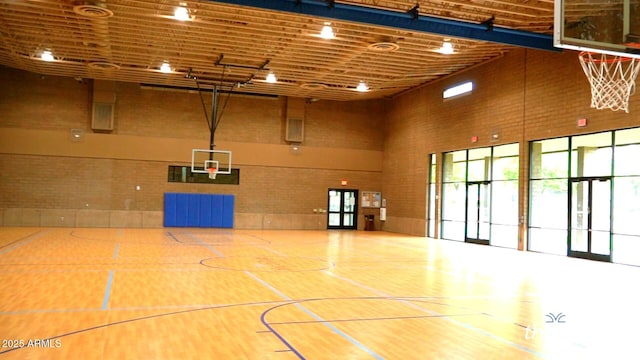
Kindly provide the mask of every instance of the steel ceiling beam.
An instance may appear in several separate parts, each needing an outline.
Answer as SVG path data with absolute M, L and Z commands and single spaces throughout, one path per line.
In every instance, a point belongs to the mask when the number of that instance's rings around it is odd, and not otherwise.
M 230 4 L 318 17 L 402 29 L 491 42 L 542 50 L 555 51 L 561 50 L 554 47 L 552 35 L 548 35 L 493 26 L 492 22 L 476 23 L 418 15 L 416 9 L 410 9 L 405 13 L 334 2 L 321 0 L 208 0 L 215 2 Z

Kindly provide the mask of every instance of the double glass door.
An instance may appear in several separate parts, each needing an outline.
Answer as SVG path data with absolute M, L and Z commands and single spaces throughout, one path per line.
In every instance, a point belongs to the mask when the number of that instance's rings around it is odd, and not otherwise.
M 490 181 L 480 181 L 478 182 L 467 182 L 466 225 L 466 237 L 464 241 L 482 244 L 489 245 L 491 220 L 490 195 Z
M 596 177 L 594 178 L 576 178 L 571 180 L 571 212 L 570 219 L 569 256 L 602 261 L 611 261 L 611 177 Z
M 358 190 L 340 189 L 329 189 L 328 194 L 328 216 L 327 229 L 349 229 L 353 230 L 357 229 Z

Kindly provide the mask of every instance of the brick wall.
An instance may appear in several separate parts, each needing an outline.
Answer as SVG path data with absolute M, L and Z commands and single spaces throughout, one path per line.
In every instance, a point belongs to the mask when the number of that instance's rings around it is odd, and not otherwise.
M 516 49 L 498 59 L 407 93 L 388 102 L 383 168 L 383 192 L 388 204 L 388 221 L 384 224 L 387 230 L 425 235 L 426 195 L 428 154 L 510 143 L 521 143 L 521 157 L 520 214 L 526 218 L 528 159 L 528 142 L 532 140 L 630 127 L 640 126 L 640 96 L 631 96 L 629 113 L 590 109 L 590 87 L 578 61 L 577 52 L 572 51 L 556 52 Z M 441 93 L 445 88 L 469 80 L 474 82 L 474 93 L 444 102 Z M 589 119 L 587 128 L 576 128 L 576 120 L 582 117 Z M 501 134 L 498 142 L 491 141 L 490 135 L 495 132 Z M 478 136 L 478 143 L 471 143 L 471 136 Z
M 166 167 L 173 162 L 134 156 L 130 158 L 67 156 L 47 156 L 6 151 L 0 155 L 0 206 L 4 219 L 18 217 L 8 209 L 42 207 L 76 211 L 91 208 L 116 211 L 146 211 L 155 219 L 162 206 L 161 193 L 168 191 L 235 193 L 240 216 L 253 227 L 276 223 L 280 226 L 310 226 L 319 220 L 311 210 L 326 207 L 326 188 L 339 185 L 339 179 L 348 178 L 353 187 L 363 190 L 381 190 L 388 206 L 388 219 L 383 227 L 387 230 L 424 235 L 427 201 L 428 154 L 510 143 L 521 143 L 520 215 L 526 218 L 528 141 L 546 138 L 640 126 L 640 95 L 631 95 L 630 114 L 591 109 L 589 86 L 574 51 L 550 52 L 516 49 L 499 58 L 391 99 L 356 102 L 319 101 L 305 104 L 305 147 L 318 157 L 307 161 L 298 157 L 273 165 L 260 150 L 267 145 L 286 146 L 282 136 L 287 107 L 287 99 L 240 96 L 231 97 L 215 140 L 234 146 L 246 161 L 241 165 L 241 185 L 237 187 L 177 184 L 166 183 Z M 82 84 L 68 78 L 48 77 L 0 67 L 0 129 L 43 129 L 64 132 L 73 127 L 89 131 L 91 84 Z M 166 139 L 168 143 L 178 138 L 201 143 L 209 139 L 198 93 L 148 90 L 133 84 L 117 83 L 116 128 L 112 135 Z M 337 159 L 352 156 L 358 150 L 365 160 L 375 163 L 377 154 L 382 156 L 381 167 L 315 166 L 328 152 Z M 442 101 L 443 88 L 466 80 L 474 80 L 475 88 L 472 94 L 448 101 Z M 578 117 L 587 117 L 589 124 L 586 128 L 575 128 Z M 500 133 L 500 140 L 491 142 L 490 134 Z M 470 143 L 471 136 L 478 136 L 478 143 Z M 205 94 L 205 102 L 210 106 L 210 94 Z M 134 186 L 140 184 L 143 190 L 136 193 Z M 251 162 L 252 153 L 261 160 Z M 291 214 L 300 216 L 291 223 Z
M 0 206 L 3 225 L 88 226 L 162 226 L 163 192 L 196 192 L 235 194 L 236 198 L 237 227 L 308 228 L 326 228 L 326 215 L 314 213 L 314 209 L 327 209 L 327 188 L 340 187 L 340 179 L 348 179 L 352 188 L 364 190 L 380 190 L 383 142 L 384 105 L 381 101 L 304 103 L 305 139 L 301 154 L 291 155 L 283 136 L 288 99 L 239 95 L 229 97 L 216 136 L 217 149 L 234 149 L 234 166 L 241 171 L 240 186 L 167 183 L 167 165 L 188 165 L 191 157 L 190 149 L 207 146 L 209 135 L 199 96 L 196 92 L 156 90 L 125 83 L 116 83 L 115 130 L 108 134 L 94 134 L 90 128 L 92 83 L 79 83 L 75 79 L 39 75 L 0 67 L 0 143 Z M 85 141 L 73 144 L 68 137 L 71 128 L 86 130 Z M 211 93 L 203 93 L 205 104 L 210 112 Z M 353 166 L 353 159 L 362 159 L 362 166 Z M 220 94 L 221 103 L 226 102 L 226 94 Z

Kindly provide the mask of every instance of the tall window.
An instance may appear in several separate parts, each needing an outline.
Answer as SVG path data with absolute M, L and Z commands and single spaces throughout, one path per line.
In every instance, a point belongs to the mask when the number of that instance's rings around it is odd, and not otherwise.
M 429 172 L 428 199 L 428 223 L 427 236 L 431 237 L 435 237 L 436 229 L 436 175 L 437 168 L 436 167 L 436 154 L 432 154 L 429 156 L 430 160 Z
M 531 142 L 529 243 L 529 250 L 635 265 L 640 265 L 640 227 L 638 223 L 640 216 L 640 128 L 636 128 Z
M 530 189 L 529 250 L 557 254 L 567 254 L 567 245 L 568 187 L 569 142 L 567 138 L 538 141 L 531 143 L 530 170 Z
M 499 146 L 463 150 L 444 154 L 442 201 L 442 238 L 446 239 L 479 243 L 512 248 L 517 248 L 518 240 L 518 214 L 519 144 L 508 144 Z
M 451 240 L 464 241 L 465 237 L 465 210 L 466 190 L 465 186 L 466 182 L 467 150 L 453 152 L 444 154 L 443 171 L 442 198 L 442 238 Z
M 519 219 L 518 214 L 519 194 L 518 190 L 519 180 L 519 144 L 510 144 L 506 145 L 493 147 L 492 174 L 492 180 L 491 185 L 492 193 L 491 206 L 492 204 L 491 223 L 491 245 L 513 248 L 517 248 L 518 244 L 518 225 Z
M 613 194 L 613 247 L 612 262 L 636 265 L 640 265 L 640 226 L 638 222 L 640 218 L 640 128 L 615 131 Z

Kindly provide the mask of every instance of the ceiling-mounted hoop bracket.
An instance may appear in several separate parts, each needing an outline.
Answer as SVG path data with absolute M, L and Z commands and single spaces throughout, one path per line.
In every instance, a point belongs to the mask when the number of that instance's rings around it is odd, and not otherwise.
M 258 70 L 265 70 L 267 65 L 270 63 L 270 60 L 268 59 L 260 65 L 257 66 L 253 65 L 248 65 L 229 63 L 223 63 L 222 61 L 224 57 L 224 54 L 220 54 L 218 58 L 214 63 L 215 66 L 222 66 L 236 68 L 240 68 Z
M 224 78 L 216 79 L 203 79 L 199 78 L 193 74 L 193 69 L 189 68 L 188 72 L 184 75 L 185 79 L 190 79 L 196 81 L 197 84 L 210 84 L 229 87 L 230 89 L 244 85 L 249 84 L 255 76 L 253 73 L 247 79 L 243 80 L 225 80 Z
M 419 8 L 419 3 L 416 3 L 416 4 L 414 7 L 407 11 L 407 13 L 411 15 L 413 21 L 414 20 L 418 20 L 420 15 Z
M 493 31 L 494 27 L 495 15 L 492 16 L 492 17 L 480 23 L 483 25 L 487 27 L 486 30 L 488 32 Z
M 233 68 L 247 69 L 254 70 L 258 71 L 269 70 L 267 67 L 270 62 L 270 59 L 266 59 L 263 63 L 257 66 L 253 65 L 248 65 L 229 63 L 224 63 L 222 62 L 224 58 L 224 54 L 220 54 L 218 58 L 214 63 L 215 66 L 223 66 Z M 237 86 L 241 86 L 251 84 L 251 82 L 255 77 L 255 73 L 252 73 L 246 80 L 242 81 L 238 81 L 234 84 Z

